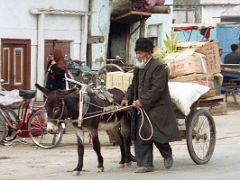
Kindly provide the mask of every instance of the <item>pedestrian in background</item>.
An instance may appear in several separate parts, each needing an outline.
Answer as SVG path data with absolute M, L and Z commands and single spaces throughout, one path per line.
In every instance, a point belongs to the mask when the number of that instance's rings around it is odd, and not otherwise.
M 167 66 L 161 63 L 158 59 L 154 59 L 152 56 L 154 46 L 152 41 L 147 38 L 140 38 L 136 41 L 135 50 L 137 61 L 134 70 L 134 74 L 132 82 L 128 89 L 127 95 L 121 104 L 124 106 L 131 104 L 137 109 L 143 108 L 149 116 L 153 129 L 153 134 L 150 140 L 143 140 L 139 135 L 139 129 L 143 138 L 150 137 L 151 131 L 150 124 L 145 120 L 141 129 L 140 128 L 142 115 L 138 112 L 132 121 L 136 122 L 135 137 L 135 153 L 138 167 L 135 173 L 143 173 L 153 171 L 153 144 L 157 147 L 164 159 L 164 164 L 165 168 L 171 168 L 173 163 L 172 150 L 169 142 L 180 139 L 175 114 L 172 107 L 168 85 L 168 77 Z
M 67 66 L 66 66 L 62 52 L 60 49 L 55 49 L 49 56 L 49 60 L 47 66 L 47 71 L 46 88 L 51 91 L 59 89 L 64 89 L 66 88 L 65 79 L 64 81 L 65 76 L 64 76 L 67 71 Z
M 231 47 L 232 52 L 228 54 L 224 57 L 224 64 L 240 64 L 240 46 L 236 44 L 232 44 Z

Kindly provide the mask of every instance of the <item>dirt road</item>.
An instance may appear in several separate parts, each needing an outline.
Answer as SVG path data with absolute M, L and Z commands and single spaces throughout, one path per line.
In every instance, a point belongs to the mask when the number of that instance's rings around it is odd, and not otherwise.
M 104 180 L 109 179 L 113 180 L 118 179 L 165 179 L 163 180 L 172 179 L 193 179 L 197 180 L 208 179 L 216 179 L 220 180 L 231 179 L 239 179 L 240 173 L 240 160 L 239 156 L 240 144 L 240 111 L 232 111 L 227 114 L 229 115 L 219 116 L 214 116 L 217 129 L 217 141 L 214 154 L 211 160 L 208 164 L 199 166 L 193 163 L 188 153 L 185 140 L 173 143 L 172 144 L 175 162 L 173 166 L 170 170 L 166 170 L 163 165 L 163 161 L 156 149 L 154 151 L 154 159 L 155 171 L 150 173 L 142 174 L 138 174 L 134 173 L 136 166 L 134 162 L 131 168 L 118 168 L 118 162 L 120 159 L 120 154 L 117 146 L 110 146 L 105 132 L 100 133 L 100 139 L 103 144 L 102 151 L 104 158 L 105 172 L 101 173 L 97 173 L 97 161 L 96 156 L 90 145 L 86 145 L 84 160 L 84 170 L 80 176 L 72 176 L 70 171 L 76 166 L 77 162 L 76 140 L 74 135 L 71 130 L 67 130 L 67 134 L 64 134 L 63 140 L 59 147 L 54 149 L 46 150 L 34 147 L 30 140 L 27 145 L 15 144 L 12 146 L 0 146 L 0 180 L 54 180 L 91 179 Z

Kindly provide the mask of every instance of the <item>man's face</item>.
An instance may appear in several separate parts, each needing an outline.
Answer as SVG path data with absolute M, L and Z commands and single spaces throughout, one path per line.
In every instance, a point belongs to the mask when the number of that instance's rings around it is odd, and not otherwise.
M 240 45 L 238 45 L 238 49 L 236 51 L 239 55 L 240 53 Z
M 148 60 L 151 56 L 153 54 L 150 52 L 140 51 L 136 51 L 136 55 L 137 61 L 135 65 L 137 67 L 141 69 L 143 69 L 145 67 Z
M 136 51 L 136 57 L 139 62 L 141 62 L 145 61 L 145 62 L 151 57 L 151 53 L 150 52 L 142 51 Z

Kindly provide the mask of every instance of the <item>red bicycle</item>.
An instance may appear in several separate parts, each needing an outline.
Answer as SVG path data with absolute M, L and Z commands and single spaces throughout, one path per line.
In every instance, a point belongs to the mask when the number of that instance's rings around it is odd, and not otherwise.
M 43 106 L 33 106 L 33 99 L 36 95 L 36 91 L 30 90 L 19 90 L 19 96 L 23 97 L 23 101 L 18 109 L 18 113 L 7 107 L 0 105 L 0 140 L 1 144 L 9 144 L 18 137 L 25 138 L 30 137 L 34 143 L 38 146 L 42 148 L 48 149 L 57 146 L 60 142 L 62 138 L 65 125 L 64 123 L 61 124 L 59 129 L 57 133 L 51 133 L 47 131 L 47 115 L 45 110 Z

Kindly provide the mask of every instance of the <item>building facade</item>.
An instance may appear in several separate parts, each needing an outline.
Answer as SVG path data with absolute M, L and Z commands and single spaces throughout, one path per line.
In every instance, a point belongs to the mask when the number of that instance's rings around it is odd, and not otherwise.
M 117 56 L 124 58 L 129 63 L 133 63 L 135 58 L 134 50 L 133 50 L 136 39 L 140 36 L 140 29 L 145 30 L 143 36 L 152 38 L 157 46 L 161 47 L 163 39 L 166 33 L 170 34 L 171 30 L 172 16 L 172 8 L 166 13 L 151 13 L 146 16 L 144 23 L 144 27 L 140 27 L 140 19 L 130 23 L 115 21 L 113 14 L 122 4 L 131 2 L 126 0 L 50 0 L 35 1 L 29 0 L 22 1 L 14 0 L 8 1 L 0 0 L 0 54 L 0 79 L 4 79 L 6 83 L 5 88 L 9 90 L 14 89 L 35 89 L 34 83 L 44 84 L 47 57 L 54 48 L 59 48 L 73 59 L 78 59 L 86 61 L 93 70 L 97 70 L 104 64 L 104 60 L 108 58 L 114 58 Z M 172 4 L 172 0 L 166 0 L 166 4 Z M 38 94 L 38 98 L 43 97 Z

